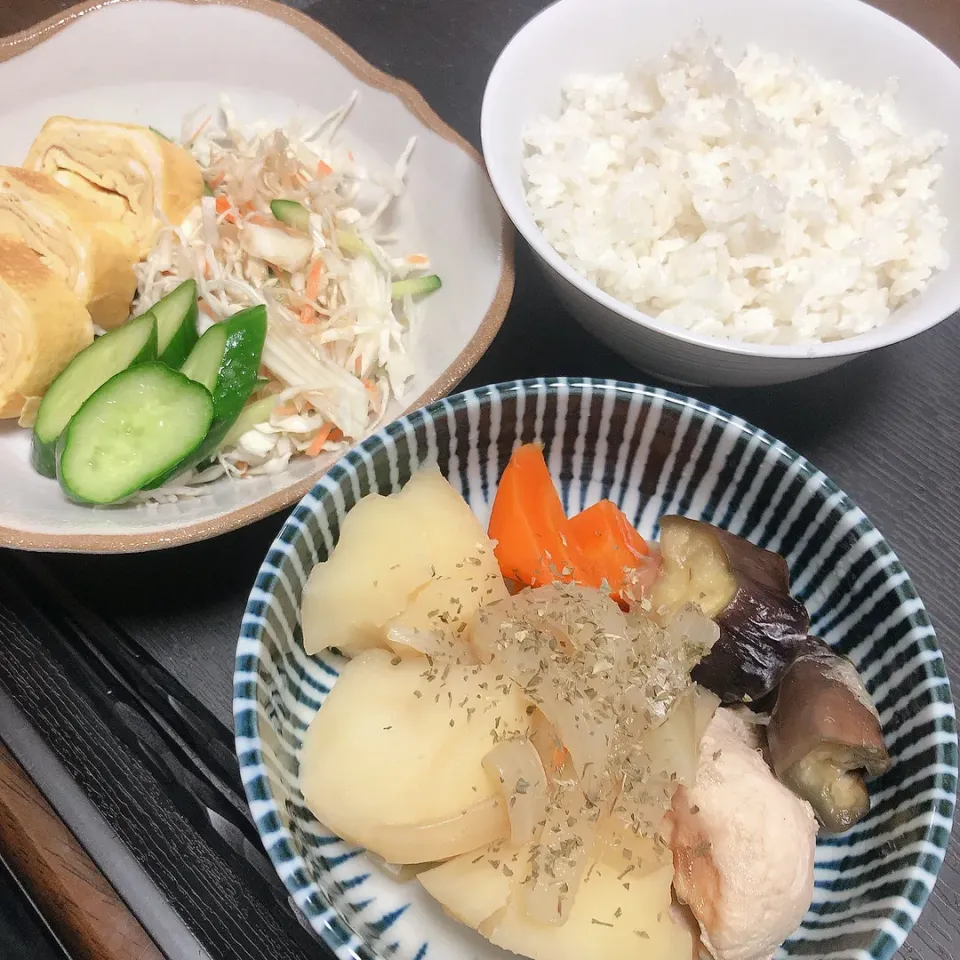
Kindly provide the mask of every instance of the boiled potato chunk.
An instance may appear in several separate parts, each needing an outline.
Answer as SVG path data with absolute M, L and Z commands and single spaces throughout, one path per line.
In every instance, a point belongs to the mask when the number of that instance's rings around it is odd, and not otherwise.
M 418 879 L 427 892 L 443 906 L 445 911 L 459 921 L 474 929 L 506 905 L 518 877 L 522 876 L 528 852 L 526 848 L 518 849 L 499 843 L 457 857 L 419 874 Z M 514 880 L 503 872 L 503 864 L 508 864 Z
M 630 861 L 619 855 L 592 861 L 579 888 L 567 921 L 563 925 L 545 926 L 528 918 L 523 901 L 525 888 L 518 880 L 530 849 L 521 847 L 520 856 L 501 846 L 474 851 L 420 874 L 418 880 L 451 916 L 484 933 L 492 943 L 517 954 L 537 960 L 686 960 L 693 956 L 693 937 L 688 929 L 675 923 L 670 911 L 673 868 L 669 852 L 661 852 L 651 842 L 637 839 L 630 852 Z
M 522 690 L 491 667 L 431 664 L 424 658 L 402 660 L 382 650 L 369 650 L 348 663 L 309 727 L 300 755 L 300 784 L 305 801 L 318 820 L 339 836 L 370 849 L 391 863 L 424 862 L 448 858 L 509 835 L 509 819 L 497 786 L 483 770 L 482 761 L 497 737 L 527 734 L 530 720 Z M 417 838 L 432 842 L 418 849 Z M 432 832 L 423 826 L 440 824 Z
M 459 641 L 459 629 L 481 605 L 507 596 L 490 541 L 468 505 L 435 467 L 420 469 L 399 493 L 386 497 L 376 494 L 365 497 L 345 516 L 337 546 L 328 560 L 313 567 L 305 587 L 302 604 L 302 625 L 305 651 L 313 654 L 335 645 L 348 657 L 385 644 L 386 626 L 439 632 L 449 645 Z
M 670 912 L 673 871 L 672 861 L 665 863 L 650 871 L 627 874 L 607 862 L 597 862 L 585 875 L 567 920 L 562 926 L 537 925 L 528 918 L 519 898 L 512 898 L 504 916 L 488 936 L 492 943 L 533 960 L 687 960 L 694 955 L 691 934 L 673 922 Z

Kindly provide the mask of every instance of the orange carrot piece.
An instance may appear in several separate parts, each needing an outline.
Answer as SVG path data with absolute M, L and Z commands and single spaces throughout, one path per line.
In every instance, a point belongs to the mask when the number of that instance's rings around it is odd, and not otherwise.
M 306 298 L 310 301 L 315 301 L 318 297 L 320 292 L 322 276 L 324 271 L 324 259 L 317 257 L 310 266 L 307 277 L 305 291 Z
M 561 771 L 569 756 L 569 752 L 563 745 L 554 748 L 551 759 L 552 772 L 555 774 Z
M 568 522 L 539 445 L 529 444 L 515 450 L 501 477 L 492 508 L 488 534 L 496 543 L 495 552 L 502 574 L 506 579 L 533 586 L 559 581 L 572 582 L 582 561 L 566 534 Z
M 333 168 L 321 159 L 317 164 L 317 173 L 318 177 L 324 177 L 334 173 Z
M 429 263 L 429 259 L 427 256 L 420 254 L 412 254 L 406 257 L 407 262 L 413 265 Z
M 236 218 L 232 203 L 226 195 L 221 194 L 216 197 L 215 209 L 218 215 L 225 215 L 224 218 L 227 222 L 236 223 Z
M 322 451 L 323 447 L 330 438 L 334 428 L 332 424 L 327 423 L 318 430 L 305 452 L 307 456 L 314 457 L 318 456 Z
M 608 585 L 614 598 L 620 601 L 627 571 L 641 566 L 650 552 L 647 544 L 620 509 L 611 500 L 603 500 L 586 509 L 568 521 L 569 536 L 583 558 L 584 562 L 582 583 L 599 588 L 604 582 Z
M 299 319 L 302 324 L 309 325 L 317 323 L 319 318 L 315 309 L 307 303 L 302 308 L 299 315 Z
M 256 208 L 252 201 L 247 201 L 240 205 L 239 209 L 240 213 L 245 215 L 250 214 L 255 212 Z
M 212 191 L 222 184 L 226 178 L 226 173 L 220 170 L 207 184 L 208 188 Z

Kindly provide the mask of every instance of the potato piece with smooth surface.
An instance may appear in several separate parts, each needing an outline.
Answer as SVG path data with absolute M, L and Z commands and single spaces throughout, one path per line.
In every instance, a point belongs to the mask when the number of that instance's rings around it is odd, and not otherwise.
M 302 620 L 305 650 L 311 654 L 336 645 L 348 657 L 385 644 L 385 628 L 389 624 L 413 630 L 435 630 L 453 644 L 460 624 L 467 622 L 479 606 L 507 596 L 488 537 L 468 505 L 435 467 L 421 469 L 399 493 L 386 497 L 374 494 L 362 499 L 344 518 L 338 544 L 328 560 L 313 567 L 303 595 Z
M 484 831 L 494 833 L 471 840 L 471 832 L 458 833 L 447 849 L 396 858 L 397 840 L 403 829 L 450 820 L 483 802 L 498 798 L 497 787 L 482 768 L 482 761 L 497 737 L 528 732 L 527 701 L 518 687 L 488 666 L 429 665 L 425 657 L 401 661 L 382 650 L 370 650 L 348 663 L 309 727 L 300 755 L 300 784 L 306 803 L 317 818 L 337 835 L 372 850 L 391 862 L 423 862 L 451 857 L 508 835 L 509 821 L 503 809 L 501 818 L 486 816 Z
M 673 864 L 668 858 L 624 874 L 629 866 L 615 866 L 605 861 L 592 863 L 581 883 L 567 921 L 561 927 L 536 924 L 527 915 L 519 897 L 512 898 L 504 915 L 490 932 L 489 939 L 496 945 L 532 960 L 608 960 L 628 957 L 632 960 L 689 960 L 693 955 L 693 943 L 689 931 L 674 922 L 670 912 Z
M 650 841 L 635 838 L 629 862 L 618 852 L 593 862 L 581 883 L 566 923 L 550 927 L 530 920 L 524 907 L 524 887 L 520 883 L 529 855 L 529 847 L 512 850 L 504 845 L 473 851 L 419 875 L 418 880 L 451 916 L 484 933 L 493 944 L 533 960 L 607 960 L 628 957 L 632 960 L 690 960 L 693 955 L 693 939 L 689 930 L 675 922 L 670 912 L 673 869 L 669 851 L 658 850 Z
M 502 866 L 506 863 L 516 879 L 524 871 L 529 849 L 510 847 L 500 842 L 459 856 L 419 874 L 417 879 L 430 895 L 440 903 L 446 912 L 459 921 L 474 929 L 506 905 L 516 882 L 503 872 Z

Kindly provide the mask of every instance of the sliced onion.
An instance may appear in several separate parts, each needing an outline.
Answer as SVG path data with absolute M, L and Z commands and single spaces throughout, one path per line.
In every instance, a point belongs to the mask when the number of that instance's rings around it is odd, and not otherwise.
M 386 824 L 379 826 L 372 835 L 368 847 L 386 862 L 398 865 L 442 861 L 507 838 L 511 828 L 506 803 L 499 795 L 477 803 L 457 815 L 444 820 L 418 824 Z
M 387 628 L 385 639 L 387 645 L 393 653 L 406 659 L 414 656 L 423 655 L 435 658 L 441 655 L 449 653 L 449 648 L 436 633 L 409 628 L 397 625 L 393 625 Z
M 643 557 L 637 557 L 624 572 L 625 582 L 621 592 L 624 599 L 631 605 L 642 601 L 659 577 L 660 573 L 660 554 L 657 545 L 651 545 L 650 555 Z
M 499 602 L 480 608 L 475 614 L 469 626 L 467 635 L 469 644 L 478 662 L 484 664 L 490 663 L 497 655 L 501 628 L 510 618 L 512 610 L 512 599 L 504 602 Z
M 499 742 L 483 759 L 482 764 L 485 771 L 496 781 L 507 804 L 511 830 L 510 839 L 512 845 L 519 846 L 535 841 L 538 837 L 546 814 L 547 798 L 547 778 L 539 754 L 529 739 L 514 738 Z
M 548 783 L 552 784 L 554 780 L 572 776 L 572 772 L 569 768 L 569 758 L 561 741 L 552 725 L 538 708 L 531 718 L 529 738 L 538 753 L 543 769 L 547 772 Z
M 292 273 L 303 269 L 309 260 L 313 250 L 313 244 L 310 237 L 279 224 L 268 226 L 247 222 L 239 234 L 240 245 L 245 252 L 274 266 Z
M 551 806 L 538 844 L 533 849 L 531 855 L 531 875 L 524 886 L 524 904 L 527 915 L 535 922 L 552 926 L 562 925 L 567 920 L 595 844 L 597 829 L 596 812 L 577 783 L 559 792 Z
M 693 692 L 695 723 L 695 735 L 698 749 L 704 734 L 720 706 L 720 699 L 714 693 L 694 683 Z M 758 718 L 757 723 L 765 723 L 758 715 L 752 715 Z
M 387 626 L 385 641 L 388 648 L 397 655 L 406 659 L 420 655 L 458 664 L 474 665 L 478 663 L 473 649 L 470 645 L 459 641 L 455 642 L 450 637 L 431 630 L 422 630 L 402 625 L 402 613 L 396 622 L 392 622 Z
M 216 200 L 213 196 L 205 196 L 201 198 L 201 226 L 204 243 L 209 247 L 214 249 L 217 247 L 219 238 L 217 225 Z

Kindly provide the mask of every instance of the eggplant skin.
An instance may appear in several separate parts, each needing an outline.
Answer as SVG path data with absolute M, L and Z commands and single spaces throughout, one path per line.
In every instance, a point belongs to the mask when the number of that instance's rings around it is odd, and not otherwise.
M 887 772 L 892 764 L 877 711 L 853 663 L 835 652 L 820 640 L 810 637 L 811 648 L 798 657 L 783 676 L 767 730 L 770 759 L 776 775 L 799 796 L 811 803 L 826 833 L 845 833 L 870 811 L 870 796 L 863 776 L 875 777 Z
M 721 635 L 712 650 L 692 672 L 693 679 L 717 695 L 725 703 L 758 701 L 776 688 L 789 665 L 808 645 L 809 616 L 804 605 L 790 594 L 789 572 L 785 559 L 778 554 L 759 547 L 742 538 L 704 522 L 682 518 L 664 517 L 660 524 L 681 521 L 686 524 L 696 524 L 698 535 L 713 538 L 721 549 L 734 584 L 733 597 L 715 616 Z

